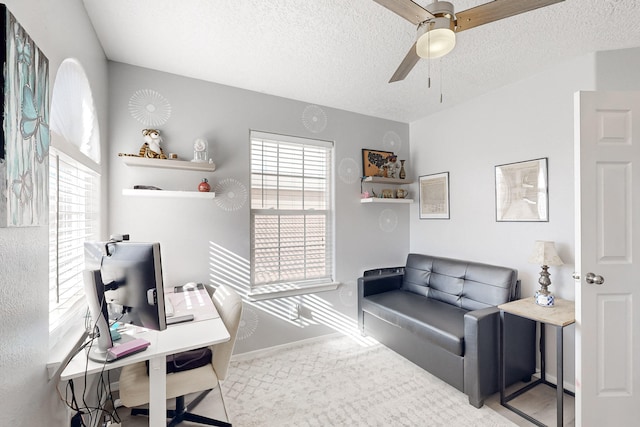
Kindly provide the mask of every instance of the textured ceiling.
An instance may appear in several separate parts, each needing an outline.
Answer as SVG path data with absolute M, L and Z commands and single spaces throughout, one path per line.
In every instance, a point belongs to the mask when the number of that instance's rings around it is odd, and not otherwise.
M 541 71 L 570 58 L 596 51 L 640 46 L 640 0 L 571 0 L 458 33 L 456 49 L 440 60 L 421 60 L 405 80 L 391 84 L 387 82 L 415 40 L 415 28 L 408 22 L 371 0 L 83 0 L 107 56 L 111 60 L 302 101 L 405 122 L 410 122 Z M 487 0 L 451 0 L 458 12 L 482 4 Z M 426 84 L 431 74 L 431 88 Z M 432 2 L 416 2 L 424 6 Z

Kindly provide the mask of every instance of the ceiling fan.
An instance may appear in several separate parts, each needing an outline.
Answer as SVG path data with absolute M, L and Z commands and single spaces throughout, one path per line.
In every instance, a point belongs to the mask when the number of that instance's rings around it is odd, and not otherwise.
M 376 2 L 409 21 L 417 26 L 417 39 L 388 83 L 403 80 L 409 74 L 420 58 L 436 58 L 446 55 L 455 47 L 455 33 L 470 29 L 481 25 L 564 1 L 565 0 L 495 0 L 454 14 L 453 4 L 443 1 L 438 1 L 423 7 L 410 0 L 373 0 Z

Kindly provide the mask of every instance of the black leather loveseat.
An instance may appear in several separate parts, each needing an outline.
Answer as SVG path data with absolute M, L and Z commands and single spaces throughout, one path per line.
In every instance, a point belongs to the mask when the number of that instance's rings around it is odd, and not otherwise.
M 418 254 L 409 254 L 405 267 L 367 271 L 358 281 L 358 302 L 359 326 L 363 334 L 372 336 L 385 345 L 468 395 L 470 404 L 478 408 L 482 406 L 486 397 L 498 391 L 499 379 L 499 327 L 500 317 L 497 305 L 519 298 L 519 283 L 516 270 L 504 267 Z M 505 314 L 505 327 L 507 363 L 506 382 L 510 384 L 520 380 L 529 381 L 535 369 L 535 322 Z

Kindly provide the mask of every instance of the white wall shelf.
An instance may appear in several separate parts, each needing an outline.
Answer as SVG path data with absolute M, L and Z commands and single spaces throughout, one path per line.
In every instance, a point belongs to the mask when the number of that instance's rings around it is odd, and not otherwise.
M 201 163 L 188 161 L 168 159 L 156 159 L 131 156 L 119 156 L 127 166 L 161 168 L 170 169 L 189 170 L 205 172 L 214 172 L 216 167 L 214 163 Z
M 395 185 L 410 184 L 413 182 L 411 181 L 406 179 L 392 178 L 378 177 L 372 176 L 367 176 L 363 181 L 363 182 L 370 183 L 391 184 Z
M 361 184 L 361 193 L 363 190 L 363 186 L 365 183 L 374 184 L 401 185 L 410 184 L 413 182 L 406 179 L 393 178 L 389 178 L 373 176 L 369 176 L 362 179 Z M 379 203 L 394 204 L 408 204 L 413 203 L 413 200 L 408 198 L 386 198 L 370 197 L 368 198 L 361 198 L 360 201 L 363 204 Z
M 409 199 L 389 198 L 364 198 L 359 200 L 364 204 L 369 203 L 377 203 L 398 204 L 408 204 L 413 203 L 413 199 Z
M 182 191 L 153 190 L 137 189 L 123 189 L 122 194 L 126 196 L 152 197 L 165 198 L 186 198 L 209 199 L 215 199 L 215 192 Z

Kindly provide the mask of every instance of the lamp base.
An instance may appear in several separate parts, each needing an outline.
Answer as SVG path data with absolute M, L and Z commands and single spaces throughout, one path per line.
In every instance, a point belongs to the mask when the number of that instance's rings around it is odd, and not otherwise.
M 552 307 L 554 306 L 555 298 L 553 294 L 551 293 L 546 293 L 546 294 L 539 291 L 536 291 L 535 295 L 534 300 L 536 304 L 545 307 Z

